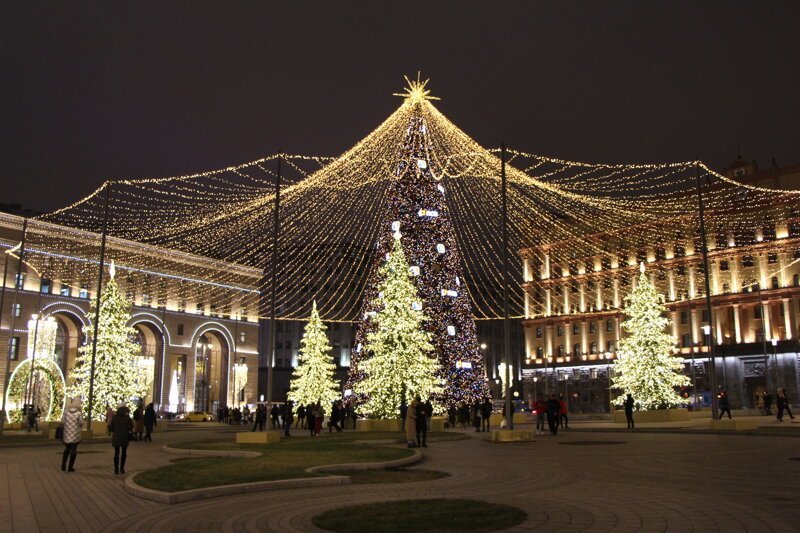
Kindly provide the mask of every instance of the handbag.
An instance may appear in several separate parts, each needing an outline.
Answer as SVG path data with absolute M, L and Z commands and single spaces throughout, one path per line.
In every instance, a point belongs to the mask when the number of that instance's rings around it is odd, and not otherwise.
M 64 434 L 63 426 L 60 426 L 56 428 L 55 433 L 55 439 L 61 441 L 63 441 L 63 432 Z

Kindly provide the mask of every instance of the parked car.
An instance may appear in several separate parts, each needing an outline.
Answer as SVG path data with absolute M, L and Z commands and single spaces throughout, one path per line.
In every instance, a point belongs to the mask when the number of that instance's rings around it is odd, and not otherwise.
M 193 411 L 184 415 L 184 420 L 190 422 L 208 422 L 213 421 L 213 415 L 209 413 L 201 411 Z

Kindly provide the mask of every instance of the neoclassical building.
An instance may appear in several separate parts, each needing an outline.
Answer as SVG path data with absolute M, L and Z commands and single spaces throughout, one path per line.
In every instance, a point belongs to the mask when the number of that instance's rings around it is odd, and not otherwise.
M 230 306 L 224 311 L 193 300 L 190 295 L 203 292 L 195 289 L 213 281 L 195 277 L 199 265 L 211 268 L 241 269 L 242 276 L 258 278 L 258 273 L 247 272 L 239 266 L 214 264 L 213 260 L 135 243 L 136 253 L 157 255 L 168 268 L 163 271 L 146 271 L 116 264 L 116 278 L 122 291 L 133 303 L 130 324 L 136 331 L 136 342 L 141 345 L 142 366 L 151 376 L 147 402 L 152 401 L 160 411 L 181 412 L 195 410 L 216 411 L 217 407 L 257 402 L 258 368 L 258 322 L 254 308 Z M 21 276 L 17 278 L 18 261 L 9 255 L 5 277 L 0 342 L 9 355 L 0 362 L 0 382 L 4 396 L 9 376 L 24 358 L 30 344 L 28 322 L 38 315 L 39 320 L 54 319 L 57 326 L 55 356 L 68 382 L 80 347 L 86 340 L 85 331 L 93 319 L 88 313 L 97 288 L 97 261 L 89 261 L 89 268 L 75 268 L 81 277 L 69 285 L 48 279 L 27 265 L 22 265 Z M 31 235 L 65 240 L 85 238 L 84 232 L 67 227 L 29 221 L 28 253 L 41 253 Z M 4 252 L 19 245 L 22 238 L 23 218 L 0 212 L 0 247 Z M 51 254 L 54 261 L 86 263 L 86 258 L 64 254 Z M 108 250 L 121 250 L 134 244 L 109 238 Z M 237 299 L 237 291 L 248 290 L 244 287 L 231 287 L 232 298 Z M 186 298 L 167 297 L 168 294 L 186 294 Z M 178 284 L 182 285 L 181 292 L 170 290 Z M 187 273 L 184 277 L 180 274 L 182 267 Z
M 762 391 L 786 387 L 790 398 L 796 399 L 800 390 L 800 228 L 800 202 L 779 197 L 782 220 L 759 228 L 746 238 L 714 232 L 708 236 L 710 283 L 713 319 L 708 316 L 704 294 L 705 275 L 698 235 L 691 229 L 669 241 L 623 246 L 637 228 L 623 228 L 614 234 L 599 234 L 592 237 L 623 243 L 616 255 L 578 257 L 568 264 L 554 264 L 550 245 L 520 250 L 524 270 L 525 312 L 524 326 L 526 363 L 523 369 L 523 383 L 528 397 L 554 391 L 569 396 L 572 410 L 579 412 L 608 412 L 611 399 L 611 380 L 621 329 L 623 300 L 636 283 L 640 262 L 645 264 L 651 280 L 665 297 L 677 354 L 684 358 L 685 371 L 693 383 L 683 391 L 688 403 L 710 404 L 709 354 L 710 334 L 717 346 L 716 385 L 727 390 L 733 407 L 750 408 L 756 406 L 756 398 Z M 754 185 L 785 189 L 800 189 L 800 165 L 759 171 L 755 164 L 737 160 L 726 172 L 729 177 Z M 568 247 L 569 242 L 552 245 Z

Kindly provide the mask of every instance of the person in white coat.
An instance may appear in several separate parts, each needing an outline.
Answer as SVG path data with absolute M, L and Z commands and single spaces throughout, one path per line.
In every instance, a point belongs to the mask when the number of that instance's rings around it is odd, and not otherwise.
M 62 471 L 75 472 L 74 465 L 77 453 L 77 447 L 81 440 L 81 432 L 83 424 L 82 407 L 80 398 L 74 398 L 70 402 L 68 407 L 64 413 L 62 419 L 62 441 L 65 446 L 62 457 L 62 462 L 61 467 Z M 69 459 L 68 468 L 67 461 Z

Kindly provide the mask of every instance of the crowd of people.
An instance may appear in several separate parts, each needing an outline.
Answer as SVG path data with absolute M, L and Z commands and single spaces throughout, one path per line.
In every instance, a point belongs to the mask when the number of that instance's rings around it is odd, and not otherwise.
M 788 399 L 785 388 L 779 388 L 776 395 L 775 406 L 777 410 L 777 420 L 782 422 L 785 413 L 792 419 L 795 418 L 791 412 L 789 399 Z M 765 391 L 757 396 L 757 407 L 766 416 L 772 416 L 773 396 L 769 391 Z
M 559 428 L 569 429 L 568 405 L 563 395 L 557 397 L 556 394 L 552 394 L 547 398 L 541 397 L 531 403 L 531 411 L 536 420 L 536 435 L 546 433 L 545 426 L 545 420 L 550 432 L 555 437 L 558 433 Z

